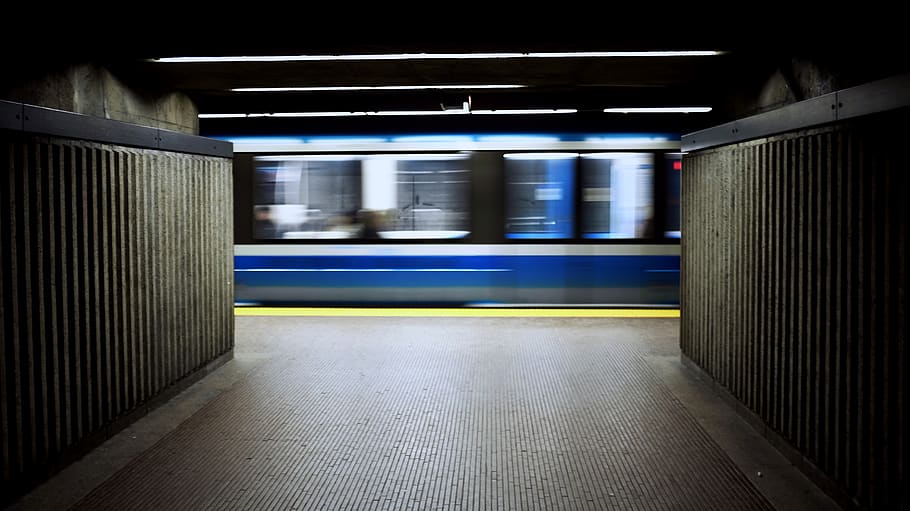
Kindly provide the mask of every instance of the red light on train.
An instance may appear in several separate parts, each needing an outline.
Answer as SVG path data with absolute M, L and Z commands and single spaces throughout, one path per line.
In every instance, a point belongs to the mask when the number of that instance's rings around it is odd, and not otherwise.
M 680 171 L 682 167 L 682 165 L 681 161 L 677 161 L 679 160 L 673 162 L 673 170 Z

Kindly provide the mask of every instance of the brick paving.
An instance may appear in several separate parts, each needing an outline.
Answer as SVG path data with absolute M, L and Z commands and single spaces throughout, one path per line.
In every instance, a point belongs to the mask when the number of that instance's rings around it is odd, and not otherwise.
M 392 318 L 248 317 L 237 319 L 237 354 L 264 354 L 268 359 L 76 504 L 77 510 L 318 509 L 593 509 L 692 510 L 773 509 L 645 362 L 647 354 L 675 352 L 677 319 L 556 318 Z

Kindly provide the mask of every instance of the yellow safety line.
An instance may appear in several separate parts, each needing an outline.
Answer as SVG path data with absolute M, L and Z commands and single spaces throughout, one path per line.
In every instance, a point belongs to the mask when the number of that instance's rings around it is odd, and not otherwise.
M 384 316 L 401 317 L 572 317 L 667 318 L 679 318 L 679 309 L 623 309 L 611 308 L 571 309 L 549 308 L 348 308 L 294 307 L 235 307 L 235 316 L 360 316 L 379 317 Z

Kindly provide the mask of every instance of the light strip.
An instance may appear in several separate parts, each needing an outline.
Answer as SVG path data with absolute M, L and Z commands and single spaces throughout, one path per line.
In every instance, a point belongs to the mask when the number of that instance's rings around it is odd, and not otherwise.
M 504 307 L 425 308 L 376 308 L 372 307 L 354 308 L 288 307 L 270 307 L 234 306 L 234 316 L 300 316 L 383 317 L 387 316 L 406 317 L 585 317 L 592 318 L 611 317 L 630 318 L 634 317 L 667 318 L 676 318 L 680 316 L 679 308 L 661 308 L 641 309 L 619 308 L 585 308 L 569 309 L 557 307 L 550 308 L 524 307 L 519 305 L 514 308 Z
M 321 86 L 299 87 L 255 87 L 235 88 L 229 89 L 233 92 L 304 92 L 327 91 L 386 91 L 409 90 L 457 90 L 480 89 L 511 89 L 528 87 L 526 85 L 508 84 L 481 84 L 479 85 L 399 85 L 377 86 Z
M 262 114 L 250 114 L 251 117 L 256 117 L 260 116 L 265 117 L 295 117 L 293 118 L 302 117 L 340 117 L 363 116 L 367 115 L 367 112 L 356 112 L 334 111 L 328 111 L 320 112 L 281 112 Z
M 197 118 L 206 119 L 246 118 L 265 117 L 280 117 L 287 118 L 310 117 L 341 117 L 364 116 L 427 116 L 472 114 L 487 115 L 511 115 L 534 114 L 561 114 L 576 113 L 577 109 L 530 109 L 490 110 L 476 110 L 470 111 L 459 109 L 452 109 L 448 110 L 402 111 L 320 112 L 290 112 L 237 114 L 209 114 L 199 113 Z
M 469 113 L 465 110 L 461 109 L 448 109 L 444 110 L 435 110 L 413 111 L 409 110 L 401 111 L 387 111 L 365 112 L 368 116 L 420 116 L 453 115 L 459 115 Z
M 608 108 L 604 109 L 604 112 L 609 113 L 706 113 L 712 111 L 712 107 L 637 107 L 633 108 Z
M 273 116 L 273 114 L 261 113 L 252 113 L 248 114 L 240 113 L 218 113 L 214 114 L 198 114 L 198 118 L 247 118 L 264 117 L 268 117 Z M 340 114 L 344 112 L 339 112 Z
M 469 113 L 484 115 L 505 115 L 528 114 L 561 114 L 576 113 L 578 109 L 503 109 L 501 110 L 473 110 Z
M 251 113 L 247 114 L 241 113 L 214 113 L 210 114 L 202 113 L 198 114 L 198 118 L 203 119 L 247 118 L 270 117 L 338 117 L 365 116 L 368 112 L 348 112 L 338 111 L 334 112 L 329 111 L 325 112 L 289 112 L 267 113 Z
M 614 51 L 592 52 L 529 52 L 525 53 L 515 52 L 489 53 L 418 53 L 341 55 L 298 55 L 276 56 L 224 56 L 172 57 L 149 59 L 150 62 L 163 63 L 227 63 L 250 62 L 290 62 L 313 61 L 372 61 L 395 60 L 494 59 L 538 58 L 605 58 L 628 57 L 694 57 L 722 55 L 722 51 L 702 51 Z

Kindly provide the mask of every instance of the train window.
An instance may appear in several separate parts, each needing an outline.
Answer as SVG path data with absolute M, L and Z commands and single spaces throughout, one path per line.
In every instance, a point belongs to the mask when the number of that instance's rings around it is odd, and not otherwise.
M 361 201 L 361 170 L 359 158 L 347 156 L 286 155 L 282 156 L 260 156 L 255 159 L 255 177 L 254 236 L 259 239 L 302 238 L 344 238 L 354 236 L 353 215 L 359 208 Z
M 581 155 L 581 225 L 582 237 L 590 239 L 614 239 L 651 237 L 653 221 L 653 155 L 649 153 L 596 153 Z
M 397 155 L 395 217 L 388 231 L 380 234 L 384 237 L 395 238 L 461 238 L 469 233 L 470 158 L 468 154 L 440 155 L 425 155 Z
M 667 187 L 666 191 L 667 195 L 665 226 L 666 229 L 664 235 L 669 238 L 680 238 L 681 233 L 680 226 L 680 193 L 682 162 L 682 153 L 668 153 L 665 160 L 666 164 L 665 171 Z
M 469 223 L 470 159 L 468 154 L 425 154 L 421 155 L 304 155 L 260 156 L 255 159 L 255 177 L 254 236 L 258 239 L 321 239 L 344 238 L 408 239 L 459 238 L 468 235 Z
M 574 194 L 575 166 L 578 155 L 573 153 L 515 153 L 505 155 L 505 236 L 511 239 L 562 239 L 574 237 Z

